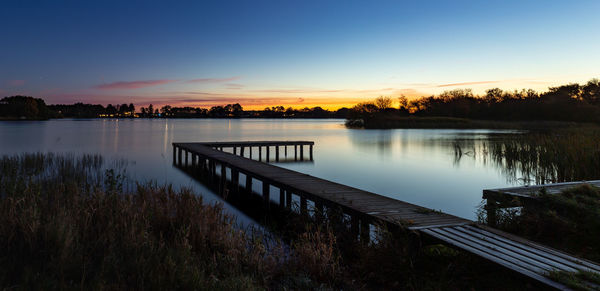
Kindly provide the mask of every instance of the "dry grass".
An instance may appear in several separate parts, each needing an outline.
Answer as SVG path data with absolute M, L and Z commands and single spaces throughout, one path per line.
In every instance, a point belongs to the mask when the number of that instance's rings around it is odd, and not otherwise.
M 48 154 L 24 154 L 0 158 L 0 286 L 5 289 L 235 289 L 351 289 L 464 289 L 468 288 L 505 289 L 514 286 L 523 286 L 523 280 L 469 255 L 438 245 L 421 249 L 421 239 L 416 233 L 380 228 L 373 243 L 367 244 L 351 239 L 346 226 L 330 222 L 319 225 L 305 220 L 290 220 L 287 245 L 264 233 L 236 228 L 235 218 L 224 213 L 220 205 L 204 204 L 201 197 L 185 189 L 179 190 L 150 183 L 141 184 L 128 180 L 124 161 L 119 161 L 108 166 L 102 157 L 93 155 L 67 156 Z
M 257 289 L 287 284 L 300 289 L 322 284 L 312 279 L 332 277 L 337 268 L 330 242 L 320 241 L 322 234 L 307 234 L 306 243 L 297 242 L 298 252 L 289 257 L 283 245 L 266 238 L 260 233 L 253 231 L 246 232 L 236 227 L 234 218 L 224 213 L 219 205 L 204 204 L 201 197 L 186 190 L 176 191 L 169 186 L 159 186 L 153 183 L 130 185 L 122 168 L 105 169 L 101 156 L 84 155 L 80 157 L 35 154 L 0 158 L 0 284 L 6 288 L 31 289 L 69 289 L 73 288 L 114 289 Z M 294 276 L 304 278 L 290 283 L 285 279 L 287 270 L 294 270 Z M 307 256 L 313 256 L 318 260 L 311 263 Z M 298 263 L 307 264 L 309 268 L 298 267 Z

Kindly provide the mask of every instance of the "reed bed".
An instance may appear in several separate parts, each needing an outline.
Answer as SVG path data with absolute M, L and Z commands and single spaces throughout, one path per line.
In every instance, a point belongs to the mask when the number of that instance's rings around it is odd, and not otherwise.
M 0 283 L 4 288 L 31 289 L 262 289 L 274 286 L 285 286 L 295 288 L 309 288 L 330 282 L 315 282 L 313 278 L 331 278 L 337 268 L 330 242 L 313 241 L 325 235 L 319 232 L 312 233 L 309 240 L 311 248 L 301 240 L 296 243 L 297 248 L 306 251 L 298 253 L 286 252 L 284 245 L 264 237 L 264 233 L 236 228 L 234 217 L 224 213 L 220 205 L 204 204 L 201 197 L 185 189 L 175 191 L 171 186 L 160 186 L 153 183 L 138 184 L 128 180 L 122 161 L 108 167 L 102 157 L 96 155 L 68 156 L 49 154 L 25 154 L 16 156 L 5 156 L 0 159 Z M 329 266 L 321 269 L 303 267 L 310 261 L 307 256 L 318 258 L 312 265 Z M 303 279 L 290 280 L 286 274 L 292 274 Z
M 600 179 L 600 127 L 594 126 L 579 128 L 567 128 L 511 134 L 493 134 L 476 144 L 473 140 L 465 139 L 458 139 L 453 142 L 453 149 L 456 164 L 466 156 L 470 156 L 474 158 L 493 163 L 500 170 L 510 183 L 531 184 L 540 184 L 572 181 Z M 468 155 L 464 153 L 473 153 Z
M 0 286 L 4 289 L 154 289 L 246 290 L 347 289 L 353 290 L 376 289 L 459 289 L 480 288 L 501 290 L 516 286 L 532 288 L 537 286 L 524 282 L 522 278 L 473 256 L 433 242 L 423 242 L 415 232 L 391 231 L 379 226 L 375 240 L 368 243 L 360 242 L 349 237 L 347 226 L 327 221 L 321 224 L 297 217 L 287 222 L 287 243 L 283 243 L 278 237 L 251 229 L 241 229 L 236 225 L 235 218 L 225 213 L 220 204 L 205 204 L 201 197 L 187 189 L 176 190 L 172 187 L 151 182 L 139 183 L 128 178 L 125 161 L 106 161 L 99 155 L 60 155 L 39 153 L 0 157 Z

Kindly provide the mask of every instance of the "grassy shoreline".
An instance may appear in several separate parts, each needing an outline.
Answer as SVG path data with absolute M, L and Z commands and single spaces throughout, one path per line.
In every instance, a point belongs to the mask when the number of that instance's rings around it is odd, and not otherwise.
M 350 119 L 346 121 L 346 126 L 350 128 L 379 129 L 503 129 L 526 130 L 540 130 L 562 128 L 588 127 L 597 125 L 589 123 L 584 123 L 560 121 L 512 121 L 490 120 L 482 120 L 448 117 L 426 117 L 408 116 L 386 115 L 378 115 L 371 118 L 363 119 Z
M 241 230 L 235 226 L 235 218 L 224 213 L 220 205 L 205 204 L 201 197 L 185 189 L 176 191 L 171 186 L 160 186 L 154 183 L 138 184 L 127 180 L 126 173 L 118 162 L 108 168 L 101 156 L 85 155 L 78 157 L 47 154 L 25 155 L 0 158 L 0 283 L 4 288 L 29 289 L 226 289 L 263 289 L 272 286 L 286 286 L 290 288 L 311 288 L 327 282 L 316 281 L 317 276 L 300 268 L 302 259 L 284 251 L 284 245 L 275 242 L 268 246 L 263 233 Z M 320 256 L 318 263 L 329 265 L 327 258 Z M 286 272 L 300 278 L 288 277 Z
M 85 155 L 23 154 L 0 157 L 0 284 L 3 288 L 20 289 L 208 289 L 246 290 L 278 289 L 406 289 L 411 290 L 434 289 L 482 289 L 503 290 L 517 286 L 532 289 L 539 288 L 536 284 L 486 261 L 440 244 L 423 240 L 411 232 L 394 232 L 383 230 L 377 233 L 377 243 L 364 244 L 344 237 L 344 225 L 318 224 L 297 218 L 287 221 L 287 244 L 264 233 L 236 228 L 235 218 L 225 213 L 220 205 L 205 204 L 200 196 L 185 189 L 175 191 L 171 186 L 152 183 L 139 183 L 129 180 L 123 160 L 109 164 L 99 155 Z

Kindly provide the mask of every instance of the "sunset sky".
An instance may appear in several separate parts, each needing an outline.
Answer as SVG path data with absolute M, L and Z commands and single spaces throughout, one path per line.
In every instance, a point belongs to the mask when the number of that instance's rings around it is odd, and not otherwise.
M 0 3 L 0 96 L 27 95 L 44 98 L 48 104 L 78 102 L 108 104 L 133 103 L 138 106 L 170 104 L 206 107 L 238 102 L 248 110 L 274 105 L 300 107 L 320 106 L 331 109 L 347 106 L 382 95 L 396 97 L 429 95 L 456 88 L 471 88 L 478 94 L 491 87 L 510 89 L 531 88 L 543 91 L 550 86 L 573 82 L 583 82 L 600 77 L 600 1 L 254 1 L 45 1 L 7 0 Z

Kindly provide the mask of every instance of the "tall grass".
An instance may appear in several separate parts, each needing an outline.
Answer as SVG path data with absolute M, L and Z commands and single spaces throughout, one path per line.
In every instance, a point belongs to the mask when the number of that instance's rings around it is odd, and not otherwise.
M 25 154 L 17 156 L 5 156 L 0 159 L 0 284 L 6 288 L 33 289 L 69 289 L 73 288 L 118 289 L 259 289 L 283 284 L 287 270 L 303 278 L 294 288 L 309 288 L 316 284 L 312 278 L 331 278 L 337 268 L 329 243 L 318 244 L 308 241 L 319 250 L 311 250 L 303 240 L 296 243 L 298 249 L 307 249 L 308 252 L 289 255 L 279 243 L 266 244 L 262 234 L 255 232 L 245 232 L 235 226 L 235 219 L 224 213 L 219 205 L 204 204 L 202 198 L 186 190 L 175 191 L 172 187 L 146 183 L 127 187 L 127 179 L 123 167 L 107 169 L 101 156 L 85 155 L 76 157 L 47 154 Z M 302 268 L 312 251 L 319 251 L 318 263 L 329 267 L 316 270 Z M 310 239 L 323 235 L 315 232 Z
M 330 221 L 320 224 L 296 218 L 288 224 L 289 244 L 283 244 L 275 237 L 266 238 L 264 233 L 237 228 L 234 217 L 225 213 L 220 205 L 204 204 L 201 197 L 186 189 L 176 190 L 170 186 L 136 182 L 128 179 L 125 162 L 108 163 L 98 155 L 84 155 L 24 154 L 0 157 L 0 286 L 4 289 L 239 289 L 450 289 L 484 288 L 489 289 L 503 289 L 523 285 L 523 279 L 468 254 L 422 240 L 417 233 L 406 231 L 390 231 L 381 226 L 375 240 L 368 244 L 351 239 L 335 229 L 348 229 Z
M 509 182 L 520 182 L 524 184 L 540 184 L 571 181 L 600 179 L 600 127 L 586 127 L 584 128 L 566 128 L 549 131 L 534 131 L 518 134 L 490 135 L 474 153 L 473 157 L 492 163 L 500 169 Z M 473 140 L 455 140 L 454 145 L 454 155 L 456 160 L 462 158 L 466 149 L 474 148 Z

